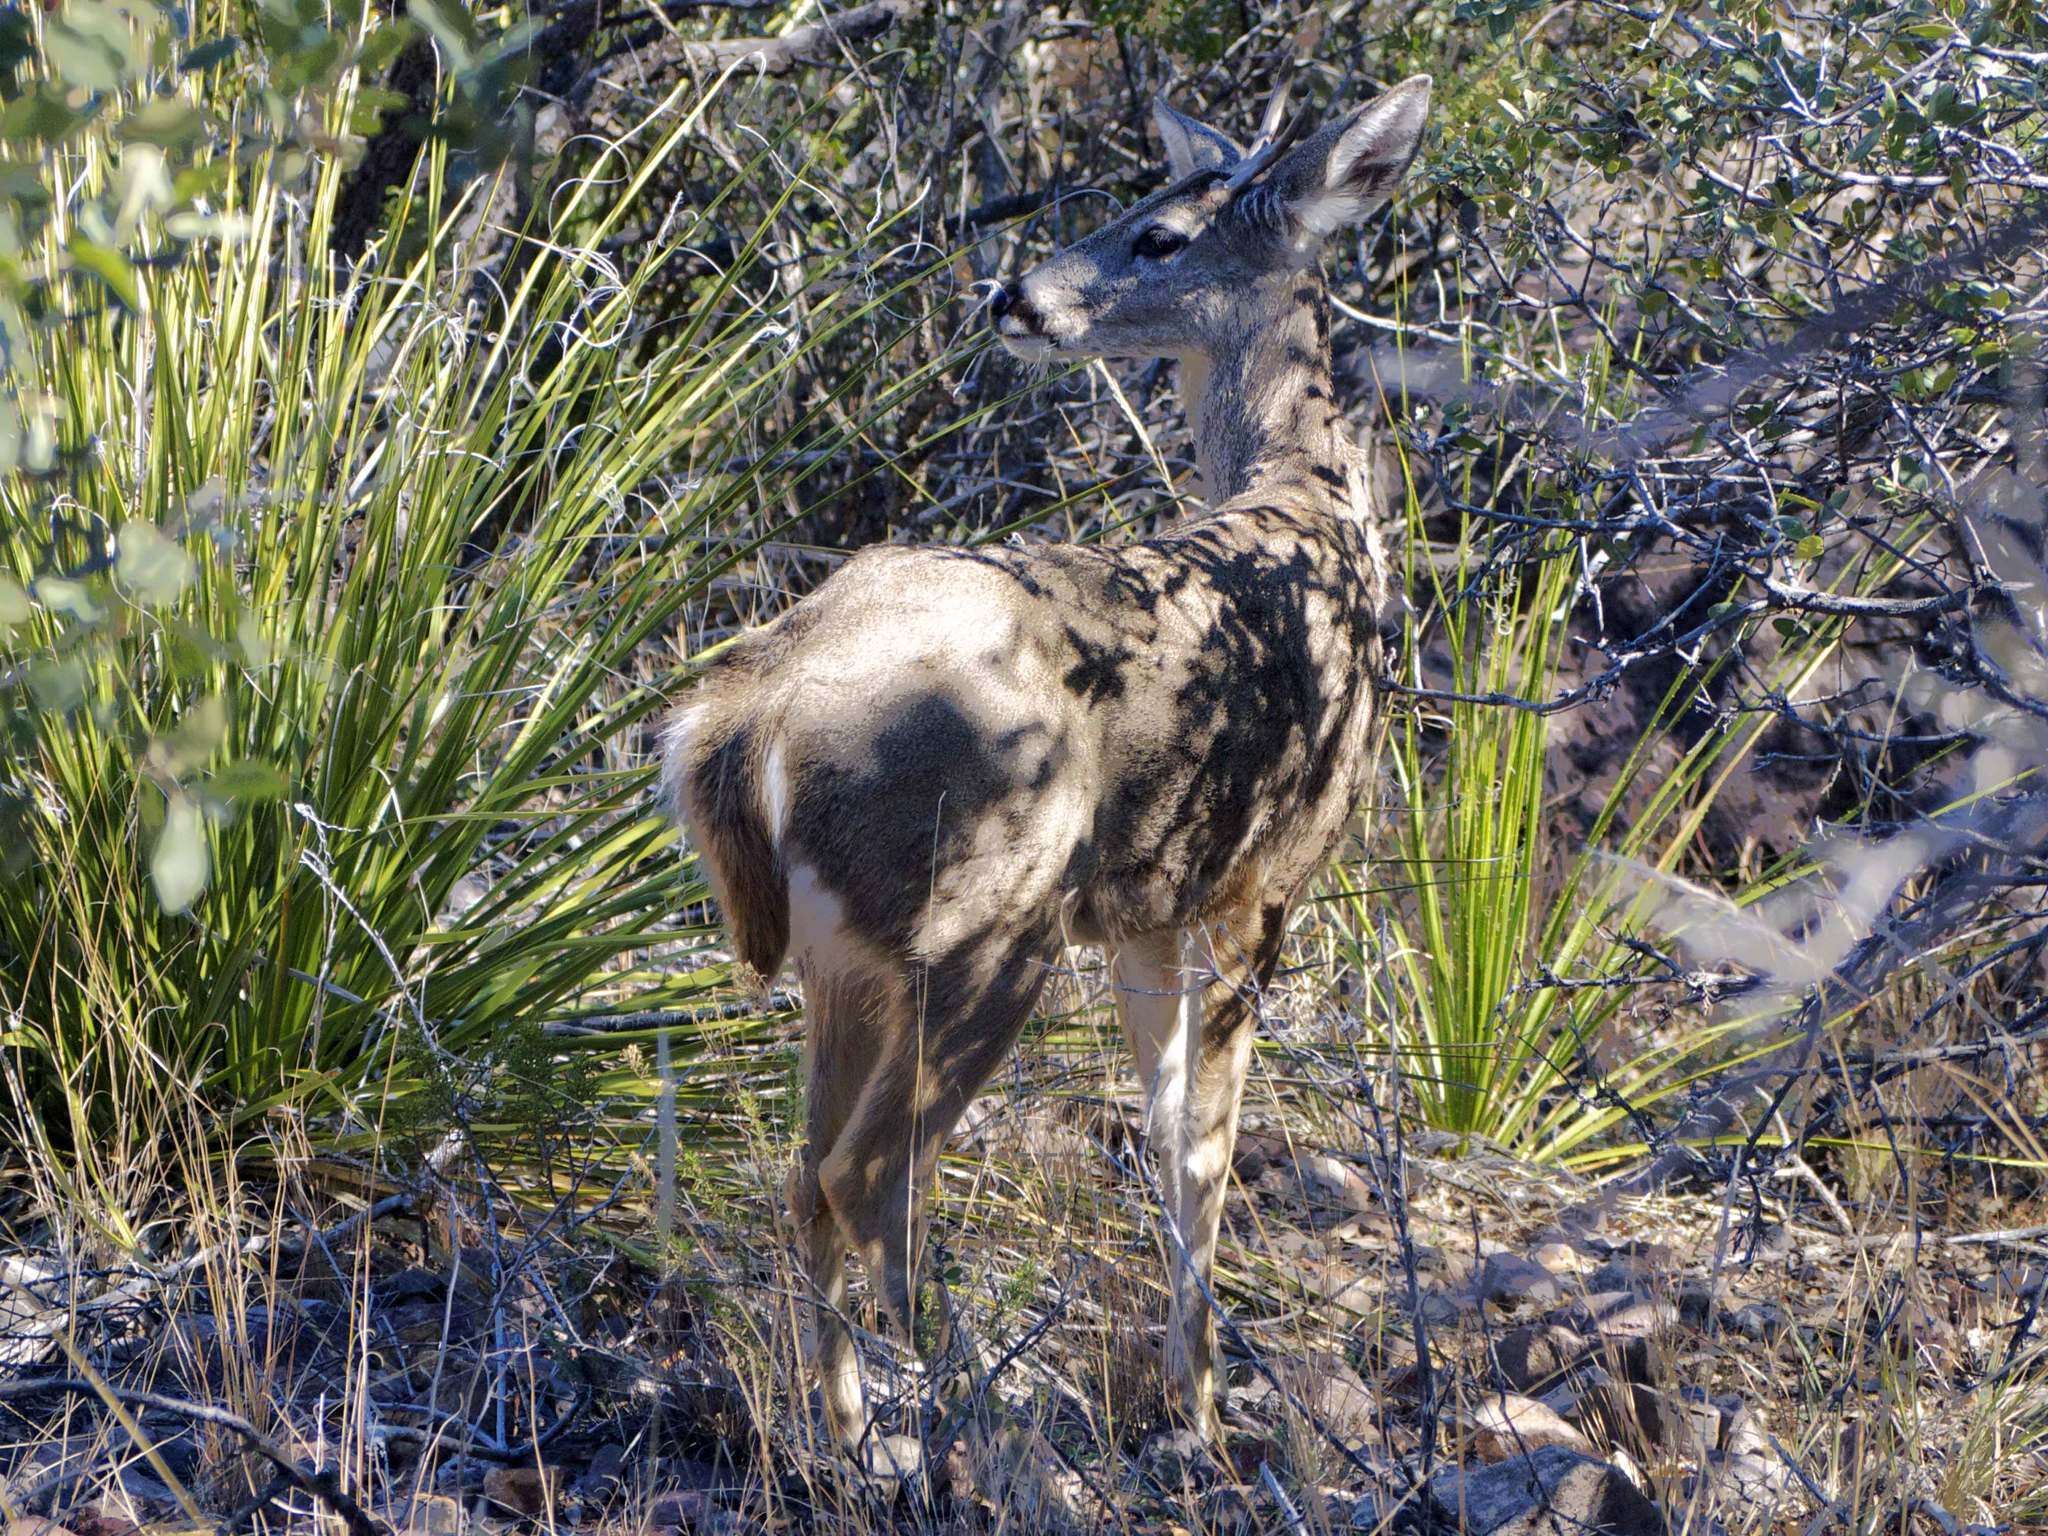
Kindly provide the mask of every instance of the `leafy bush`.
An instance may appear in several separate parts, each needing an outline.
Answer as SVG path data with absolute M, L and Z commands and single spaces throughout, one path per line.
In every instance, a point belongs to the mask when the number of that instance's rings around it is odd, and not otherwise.
M 701 895 L 648 802 L 648 725 L 674 678 L 649 674 L 654 647 L 765 523 L 751 509 L 796 498 L 809 471 L 869 426 L 816 408 L 790 422 L 765 470 L 745 454 L 756 410 L 803 360 L 883 299 L 860 284 L 811 297 L 814 328 L 799 341 L 740 294 L 752 249 L 648 324 L 649 286 L 683 256 L 680 232 L 643 248 L 629 271 L 599 253 L 710 99 L 681 87 L 653 110 L 649 133 L 526 227 L 516 281 L 486 289 L 464 238 L 494 190 L 488 175 L 451 188 L 446 140 L 431 141 L 369 255 L 346 266 L 328 252 L 345 155 L 189 133 L 181 176 L 209 190 L 86 237 L 159 161 L 133 124 L 230 118 L 278 89 L 260 72 L 204 93 L 156 39 L 120 98 L 40 139 L 39 185 L 82 189 L 23 230 L 22 312 L 64 318 L 13 332 L 9 389 L 24 406 L 23 460 L 0 487 L 0 723 L 8 880 L 0 891 L 0 1000 L 14 1120 L 23 1132 L 79 1154 L 157 1095 L 244 1126 L 280 1106 L 320 1114 L 342 1134 L 396 1124 L 475 1127 L 552 1074 L 535 1042 L 544 1020 L 674 1008 L 722 981 L 717 963 L 651 971 L 637 964 Z M 337 135 L 364 110 L 354 71 L 375 56 L 375 30 L 294 39 L 294 50 L 329 60 L 327 95 L 307 88 L 277 104 L 288 121 L 317 110 Z

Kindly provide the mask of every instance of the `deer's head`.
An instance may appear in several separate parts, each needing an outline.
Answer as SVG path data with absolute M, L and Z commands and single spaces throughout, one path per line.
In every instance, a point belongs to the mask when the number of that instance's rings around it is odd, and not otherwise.
M 1268 129 L 1248 152 L 1218 131 L 1156 102 L 1153 124 L 1166 149 L 1172 182 L 1096 232 L 1007 284 L 990 304 L 997 333 L 1012 354 L 1031 362 L 1063 357 L 1215 357 L 1296 297 L 1297 274 L 1316 265 L 1323 240 L 1374 210 L 1400 181 L 1415 153 L 1426 119 L 1432 80 L 1418 74 L 1307 135 L 1277 132 L 1278 106 L 1268 114 Z

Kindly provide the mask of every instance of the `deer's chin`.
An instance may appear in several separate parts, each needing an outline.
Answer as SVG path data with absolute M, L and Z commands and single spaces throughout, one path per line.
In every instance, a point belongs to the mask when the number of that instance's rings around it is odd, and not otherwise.
M 1034 333 L 1014 333 L 1002 332 L 1000 336 L 1001 343 L 1014 358 L 1027 363 L 1043 363 L 1052 359 L 1057 349 L 1052 341 Z

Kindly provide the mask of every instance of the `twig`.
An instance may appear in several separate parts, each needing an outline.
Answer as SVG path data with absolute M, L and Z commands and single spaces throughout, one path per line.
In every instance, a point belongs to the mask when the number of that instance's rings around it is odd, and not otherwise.
M 775 37 L 753 37 L 685 43 L 677 54 L 686 66 L 717 69 L 740 61 L 751 63 L 763 75 L 783 77 L 802 65 L 825 61 L 832 51 L 872 39 L 919 15 L 925 0 L 871 0 Z
M 104 1389 L 79 1377 L 41 1377 L 0 1383 L 0 1402 L 49 1393 L 61 1393 L 98 1401 L 104 1392 L 127 1404 L 148 1408 L 223 1428 L 241 1437 L 255 1453 L 272 1464 L 281 1480 L 327 1506 L 340 1517 L 353 1536 L 386 1536 L 388 1528 L 366 1512 L 341 1485 L 340 1474 L 334 1469 L 309 1470 L 241 1415 L 215 1405 L 197 1403 L 154 1392 L 108 1384 Z

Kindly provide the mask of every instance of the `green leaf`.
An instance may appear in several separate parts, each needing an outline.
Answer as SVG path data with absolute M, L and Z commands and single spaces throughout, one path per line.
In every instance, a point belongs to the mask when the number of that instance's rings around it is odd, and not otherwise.
M 240 46 L 239 37 L 229 35 L 211 40 L 191 50 L 179 64 L 181 72 L 197 72 L 209 69 L 231 58 Z
M 56 142 L 68 136 L 87 120 L 87 113 L 74 110 L 66 102 L 61 91 L 46 83 L 39 83 L 35 88 L 10 102 L 0 114 L 0 139 L 11 141 L 37 140 Z
M 115 249 L 75 235 L 67 247 L 74 265 L 98 277 L 111 288 L 121 303 L 131 310 L 140 309 L 140 293 L 134 270 L 125 255 Z
M 86 625 L 94 625 L 103 621 L 107 614 L 85 582 L 65 577 L 45 577 L 35 582 L 35 594 L 40 601 L 54 611 L 69 616 Z
M 262 801 L 276 799 L 285 793 L 288 784 L 282 774 L 270 764 L 252 759 L 240 759 L 225 766 L 207 779 L 206 788 L 213 795 L 227 800 L 242 801 Z
M 0 575 L 0 633 L 27 621 L 33 613 L 33 606 L 25 590 L 11 578 Z
M 225 702 L 217 695 L 209 695 L 187 709 L 162 745 L 167 749 L 169 771 L 181 776 L 203 764 L 219 747 L 227 732 L 227 716 Z
M 151 875 L 159 902 L 168 913 L 181 913 L 189 909 L 206 888 L 210 871 L 202 811 L 190 797 L 180 793 L 170 797 L 163 826 L 151 862 Z
M 148 522 L 126 523 L 119 532 L 116 574 L 122 585 L 142 607 L 163 607 L 175 602 L 196 577 L 198 567 L 190 555 L 177 543 Z
M 205 116 L 186 101 L 174 96 L 158 96 L 121 120 L 116 132 L 124 142 L 151 144 L 169 150 L 188 151 L 205 137 L 207 124 Z
M 122 86 L 127 72 L 127 61 L 107 38 L 89 35 L 60 17 L 46 24 L 44 38 L 45 51 L 54 73 L 67 84 L 81 86 L 96 93 L 109 93 Z
M 1802 560 L 1817 560 L 1825 554 L 1826 546 L 1823 537 L 1816 533 L 1809 533 L 1800 539 L 1795 547 L 1796 556 Z

